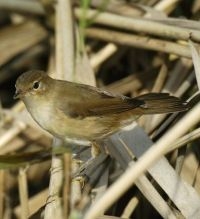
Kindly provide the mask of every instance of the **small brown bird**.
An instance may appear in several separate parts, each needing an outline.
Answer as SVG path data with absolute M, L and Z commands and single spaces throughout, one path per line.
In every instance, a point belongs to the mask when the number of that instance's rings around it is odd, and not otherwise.
M 83 141 L 87 144 L 92 141 L 100 140 L 126 126 L 140 116 L 146 114 L 153 114 L 170 113 L 187 110 L 188 108 L 187 104 L 176 97 L 171 96 L 167 93 L 151 93 L 132 98 L 112 94 L 97 88 L 91 86 L 54 79 L 48 76 L 44 71 L 34 70 L 23 73 L 16 81 L 16 92 L 14 98 L 20 98 L 25 104 L 27 109 L 34 119 L 41 127 L 49 132 L 56 137 L 69 140 L 73 142 L 79 141 Z

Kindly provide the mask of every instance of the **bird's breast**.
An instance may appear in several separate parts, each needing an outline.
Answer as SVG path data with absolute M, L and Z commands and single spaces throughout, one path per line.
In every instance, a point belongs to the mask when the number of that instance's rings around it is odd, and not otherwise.
M 35 99 L 30 100 L 24 99 L 24 104 L 25 104 L 27 109 L 33 118 L 40 126 L 48 131 L 49 131 L 49 127 L 51 126 L 52 118 L 52 116 L 55 114 L 52 111 L 53 108 L 52 107 L 50 103 L 46 101 L 45 102 L 35 101 L 33 100 Z

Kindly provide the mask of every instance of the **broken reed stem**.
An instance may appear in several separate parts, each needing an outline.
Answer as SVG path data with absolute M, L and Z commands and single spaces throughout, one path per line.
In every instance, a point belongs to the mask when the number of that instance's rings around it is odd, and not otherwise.
M 73 82 L 75 70 L 74 72 L 75 56 L 74 47 L 75 43 L 74 38 L 74 26 L 72 14 L 71 4 L 71 0 L 67 1 L 63 0 L 59 0 L 57 4 L 56 19 L 56 75 L 57 79 L 63 79 L 71 81 Z
M 45 189 L 37 193 L 33 196 L 29 197 L 29 207 L 31 217 L 37 210 L 38 212 L 38 209 L 42 210 L 41 206 L 44 206 L 46 202 L 48 195 L 48 189 Z M 20 205 L 18 205 L 13 209 L 14 215 L 17 217 L 15 218 L 20 218 L 20 214 L 21 210 Z
M 81 181 L 79 181 L 73 178 L 71 184 L 71 191 L 70 206 L 73 212 L 74 208 L 75 210 L 77 206 L 76 207 L 77 203 L 81 200 L 82 191 L 82 188 Z M 78 160 L 73 159 L 71 165 L 71 173 L 77 172 L 79 170 L 80 166 L 80 162 L 78 162 Z
M 86 33 L 87 37 L 95 38 L 101 40 L 110 42 L 122 45 L 132 46 L 136 48 L 148 49 L 149 50 L 159 51 L 167 53 L 171 53 L 176 55 L 181 56 L 188 58 L 191 58 L 191 52 L 188 46 L 183 45 L 169 41 L 151 38 L 151 37 L 137 35 L 128 33 L 124 33 L 116 31 L 106 30 L 108 29 L 96 28 L 87 28 Z
M 139 204 L 139 198 L 136 196 L 135 196 L 131 198 L 126 206 L 123 210 L 123 213 L 121 214 L 121 218 L 130 218 L 132 214 L 136 208 Z
M 74 76 L 74 60 L 75 56 L 74 49 L 74 25 L 72 15 L 71 1 L 58 0 L 57 4 L 56 17 L 56 72 L 55 77 L 58 79 L 65 79 L 73 82 Z M 49 197 L 54 197 L 54 199 L 46 205 L 45 212 L 45 219 L 60 219 L 64 217 L 61 202 L 60 193 L 62 189 L 63 183 L 63 161 L 61 157 L 53 156 L 52 159 L 52 170 L 50 179 L 49 192 Z M 61 146 L 63 142 L 59 139 L 54 138 L 54 142 L 52 146 L 53 147 Z M 68 206 L 64 206 L 67 208 L 65 210 L 68 215 Z
M 54 155 L 52 158 L 51 171 L 50 181 L 49 188 L 49 194 L 46 205 L 45 210 L 44 219 L 63 219 L 63 213 L 60 194 L 62 188 L 63 176 L 63 171 L 62 167 L 63 163 L 61 158 L 59 157 Z M 55 138 L 52 147 L 56 147 L 56 146 L 60 145 L 60 141 L 58 139 L 57 143 Z
M 104 195 L 89 209 L 84 218 L 85 219 L 94 219 L 98 217 L 101 212 L 106 210 L 125 192 L 132 186 L 139 176 L 151 166 L 162 156 L 167 152 L 167 148 L 178 138 L 184 134 L 196 124 L 198 123 L 200 119 L 199 115 L 200 109 L 200 104 L 198 104 L 189 112 L 168 132 L 157 142 L 138 160 L 134 166 L 132 166 L 113 184 L 110 187 Z
M 177 149 L 189 143 L 190 143 L 195 140 L 199 138 L 200 138 L 200 128 L 198 128 L 194 130 L 182 137 L 178 139 L 174 142 L 175 143 L 171 145 L 168 151 L 168 152 L 172 152 L 172 151 Z
M 5 172 L 4 170 L 0 170 L 0 218 L 3 218 L 4 212 L 5 207 L 4 209 L 4 202 L 5 204 L 4 200 L 5 194 L 4 190 L 5 192 Z
M 34 1 L 20 0 L 1 0 L 0 3 L 0 9 L 8 11 L 12 11 L 16 13 L 34 14 L 37 15 L 44 15 L 45 13 L 45 12 L 40 2 Z
M 165 83 L 167 77 L 167 73 L 168 71 L 167 66 L 163 63 L 157 77 L 153 87 L 152 90 L 152 92 L 161 92 L 162 89 Z
M 113 14 L 105 12 L 100 12 L 97 10 L 93 10 L 91 9 L 87 11 L 87 19 L 91 20 L 93 23 L 97 24 L 101 24 L 126 30 L 131 31 L 142 33 L 150 34 L 156 36 L 178 40 L 183 39 L 181 40 L 186 40 L 190 39 L 194 41 L 200 42 L 200 31 L 187 28 L 184 28 L 176 26 L 172 26 L 164 24 L 162 24 L 158 22 L 143 18 L 131 18 Z M 80 8 L 76 8 L 75 13 L 76 17 L 80 19 L 81 17 L 82 11 Z
M 166 12 L 168 13 L 172 11 L 176 5 L 181 0 L 162 0 L 158 2 L 154 8 L 155 10 L 164 11 L 166 14 Z
M 27 125 L 24 123 L 20 121 L 18 121 L 14 123 L 12 127 L 8 130 L 1 136 L 0 137 L 0 148 L 2 147 L 10 141 L 20 133 L 24 130 L 26 129 Z
M 118 49 L 116 45 L 112 43 L 108 43 L 107 45 L 103 47 L 103 48 L 93 55 L 91 59 L 90 58 L 90 63 L 94 70 L 95 69 L 99 67 L 99 66 L 111 56 L 115 53 Z
M 63 200 L 63 210 L 64 218 L 68 219 L 70 212 L 70 205 L 71 189 L 71 160 L 72 158 L 71 153 L 67 153 L 65 154 L 64 155 L 64 177 Z
M 26 168 L 20 168 L 19 171 L 18 177 L 19 191 L 21 207 L 21 219 L 28 219 L 29 215 L 28 196 L 28 190 L 27 181 Z
M 183 95 L 184 93 L 193 86 L 193 83 L 195 79 L 195 75 L 194 72 L 191 72 L 180 86 L 177 90 L 174 95 L 178 97 L 184 96 Z

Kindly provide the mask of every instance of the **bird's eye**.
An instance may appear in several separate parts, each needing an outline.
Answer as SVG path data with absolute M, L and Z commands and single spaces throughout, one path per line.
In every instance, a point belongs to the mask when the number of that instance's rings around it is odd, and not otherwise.
M 40 84 L 40 82 L 39 81 L 35 81 L 33 84 L 33 89 L 36 90 L 39 88 Z

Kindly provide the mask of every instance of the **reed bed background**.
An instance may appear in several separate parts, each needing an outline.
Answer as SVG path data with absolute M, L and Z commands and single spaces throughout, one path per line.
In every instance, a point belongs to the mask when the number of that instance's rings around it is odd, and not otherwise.
M 47 219 L 82 218 L 86 219 L 143 218 L 200 218 L 200 175 L 199 162 L 200 158 L 199 141 L 200 131 L 199 127 L 200 115 L 199 95 L 200 83 L 200 65 L 199 58 L 200 28 L 199 24 L 200 8 L 200 1 L 174 0 L 140 0 L 136 1 L 114 0 L 84 0 L 78 1 L 56 0 L 0 0 L 0 96 L 1 100 L 0 119 L 0 218 L 4 219 L 23 218 L 36 219 L 43 218 Z M 44 131 L 35 123 L 27 112 L 22 102 L 13 100 L 15 89 L 15 81 L 20 74 L 31 69 L 45 70 L 48 74 L 55 78 L 88 84 L 100 87 L 114 93 L 132 96 L 150 92 L 168 92 L 191 103 L 191 109 L 187 112 L 170 115 L 142 116 L 129 129 L 123 130 L 106 139 L 101 145 L 102 153 L 86 166 L 81 166 L 91 157 L 90 148 L 79 147 L 72 145 L 72 151 L 67 150 L 60 140 L 54 138 Z

